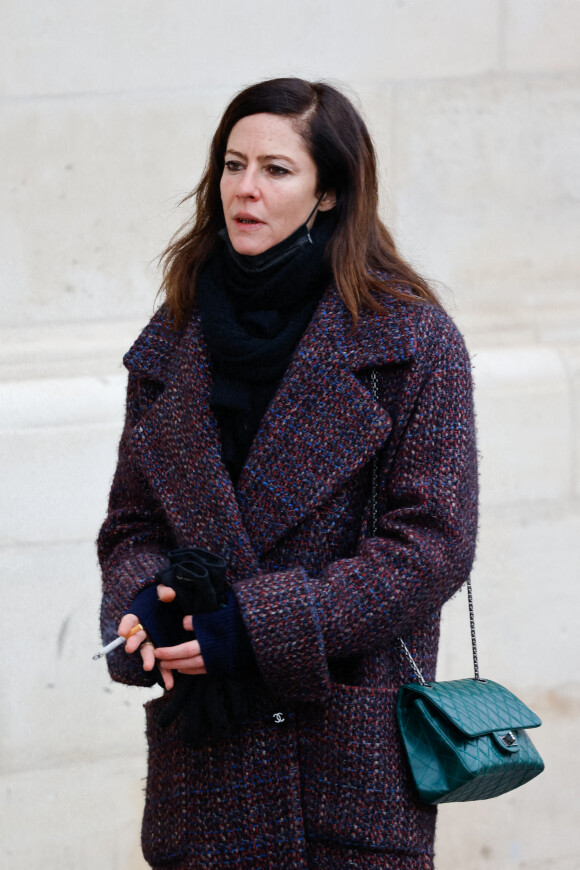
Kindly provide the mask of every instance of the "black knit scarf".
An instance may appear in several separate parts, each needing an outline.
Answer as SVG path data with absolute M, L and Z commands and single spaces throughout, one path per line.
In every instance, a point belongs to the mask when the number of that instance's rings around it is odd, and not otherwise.
M 264 413 L 315 310 L 330 276 L 330 271 L 324 259 L 326 245 L 335 227 L 333 213 L 319 214 L 310 234 L 303 225 L 289 237 L 261 255 L 247 256 L 236 254 L 224 230 L 218 248 L 199 276 L 196 295 L 203 331 L 210 351 L 214 380 L 211 403 L 221 431 L 224 459 L 232 477 L 236 483 Z

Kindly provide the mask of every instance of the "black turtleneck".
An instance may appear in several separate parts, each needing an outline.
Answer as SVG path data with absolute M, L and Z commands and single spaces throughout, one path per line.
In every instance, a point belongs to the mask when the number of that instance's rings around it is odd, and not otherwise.
M 220 429 L 224 460 L 232 479 L 236 484 L 263 416 L 330 279 L 330 270 L 324 259 L 326 245 L 335 227 L 334 217 L 331 212 L 318 215 L 310 234 L 304 225 L 286 239 L 262 254 L 255 256 L 240 255 L 233 249 L 225 231 L 220 234 L 221 240 L 216 251 L 199 276 L 196 296 L 203 330 L 209 348 L 214 378 L 211 402 Z

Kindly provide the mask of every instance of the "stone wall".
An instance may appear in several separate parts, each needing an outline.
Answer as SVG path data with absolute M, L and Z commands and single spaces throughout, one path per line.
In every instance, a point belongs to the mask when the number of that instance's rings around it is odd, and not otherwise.
M 547 772 L 525 788 L 491 802 L 442 808 L 437 843 L 437 870 L 577 870 L 580 860 L 574 829 L 580 764 L 570 751 L 580 722 L 580 681 L 577 675 L 580 541 L 580 314 L 578 227 L 580 223 L 580 0 L 381 0 L 269 3 L 120 0 L 2 1 L 0 44 L 0 275 L 3 308 L 0 333 L 0 478 L 3 626 L 0 643 L 5 669 L 0 702 L 2 866 L 14 870 L 143 869 L 138 840 L 145 766 L 142 705 L 149 692 L 110 684 L 104 663 L 90 661 L 98 642 L 99 581 L 93 541 L 103 516 L 122 418 L 124 379 L 120 358 L 151 314 L 158 280 L 154 259 L 188 212 L 177 202 L 198 180 L 213 127 L 232 92 L 259 78 L 286 73 L 330 79 L 353 92 L 369 122 L 380 156 L 384 214 L 406 255 L 439 286 L 473 353 L 481 456 L 482 524 L 474 579 L 482 671 L 518 692 L 546 720 L 535 739 L 546 760 Z M 439 675 L 450 677 L 470 674 L 466 603 L 460 594 L 446 607 Z

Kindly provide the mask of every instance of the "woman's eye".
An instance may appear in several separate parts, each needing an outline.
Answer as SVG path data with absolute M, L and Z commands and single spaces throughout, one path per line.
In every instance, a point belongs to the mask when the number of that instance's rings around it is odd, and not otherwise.
M 230 172 L 234 172 L 239 171 L 242 167 L 240 163 L 236 161 L 230 160 L 225 162 L 225 168 Z
M 289 174 L 289 170 L 283 167 L 275 165 L 268 166 L 268 171 L 271 175 L 276 176 L 280 176 L 284 175 Z

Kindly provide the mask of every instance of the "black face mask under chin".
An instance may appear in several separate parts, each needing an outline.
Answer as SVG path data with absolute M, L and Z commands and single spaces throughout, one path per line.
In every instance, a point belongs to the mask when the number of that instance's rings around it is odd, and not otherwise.
M 248 275 L 259 275 L 275 267 L 279 267 L 293 258 L 297 252 L 308 246 L 313 244 L 308 225 L 313 215 L 318 208 L 324 194 L 322 194 L 303 225 L 300 226 L 288 237 L 262 253 L 255 255 L 243 255 L 238 253 L 232 245 L 226 228 L 222 229 L 218 234 L 225 242 L 229 253 L 233 261 Z

